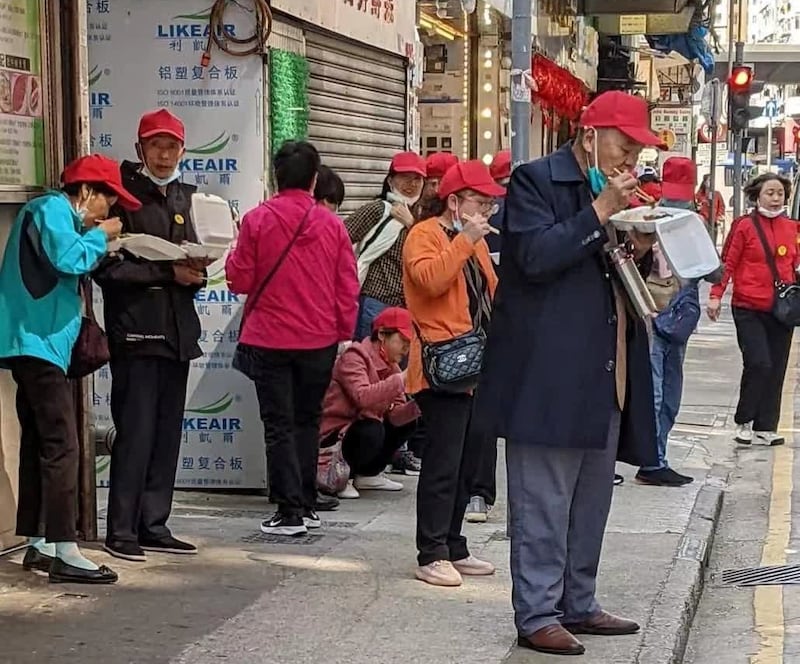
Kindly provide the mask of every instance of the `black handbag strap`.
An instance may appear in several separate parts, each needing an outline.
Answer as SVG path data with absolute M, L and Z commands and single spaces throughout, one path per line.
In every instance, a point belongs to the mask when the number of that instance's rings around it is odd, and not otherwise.
M 271 269 L 264 278 L 254 293 L 248 296 L 244 306 L 241 328 L 243 328 L 247 317 L 252 310 L 283 263 L 304 229 L 309 218 L 311 212 L 317 203 L 312 203 L 305 213 L 295 232 L 287 245 Z
M 775 287 L 779 287 L 782 283 L 777 268 L 775 258 L 767 240 L 766 235 L 758 217 L 758 213 L 754 211 L 751 217 L 752 222 L 758 234 L 764 250 L 767 263 L 772 274 Z

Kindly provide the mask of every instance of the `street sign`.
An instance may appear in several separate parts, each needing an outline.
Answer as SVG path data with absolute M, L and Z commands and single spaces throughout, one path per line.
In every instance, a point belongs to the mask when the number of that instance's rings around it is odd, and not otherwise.
M 765 104 L 763 113 L 765 117 L 772 118 L 777 117 L 778 113 L 778 104 L 777 100 L 771 99 Z
M 720 82 L 717 78 L 705 84 L 701 104 L 701 113 L 706 119 L 715 123 L 719 123 L 722 113 L 723 106 L 721 96 Z

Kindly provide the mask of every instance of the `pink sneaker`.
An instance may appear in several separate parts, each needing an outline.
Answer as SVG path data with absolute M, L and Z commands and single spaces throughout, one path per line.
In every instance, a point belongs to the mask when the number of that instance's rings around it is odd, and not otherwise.
M 462 585 L 461 575 L 451 562 L 446 560 L 439 560 L 426 565 L 418 567 L 415 574 L 416 578 L 431 585 L 445 587 L 454 587 Z

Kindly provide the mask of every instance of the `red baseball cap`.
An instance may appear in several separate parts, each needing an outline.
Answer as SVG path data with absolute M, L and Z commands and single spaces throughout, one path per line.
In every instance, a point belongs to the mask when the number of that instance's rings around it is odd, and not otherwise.
M 181 120 L 166 109 L 159 109 L 159 110 L 146 113 L 142 116 L 139 123 L 138 134 L 138 139 L 146 139 L 161 134 L 170 136 L 178 140 L 183 144 L 185 141 L 185 127 Z
M 122 183 L 119 162 L 99 154 L 93 154 L 76 159 L 67 165 L 61 175 L 61 180 L 65 185 L 81 183 L 92 184 L 100 184 L 117 194 L 119 205 L 128 210 L 135 211 L 142 207 L 142 203 L 126 190 Z
M 497 153 L 494 157 L 489 168 L 493 179 L 498 180 L 510 178 L 511 174 L 511 150 L 504 150 Z
M 697 168 L 695 162 L 685 157 L 671 157 L 665 161 L 662 167 L 662 195 L 664 199 L 689 202 L 694 200 L 697 181 Z
M 440 152 L 436 152 L 429 155 L 426 160 L 427 177 L 441 179 L 448 169 L 459 162 L 458 157 L 452 153 Z
M 373 332 L 384 330 L 396 330 L 407 340 L 411 340 L 413 333 L 413 329 L 411 316 L 408 310 L 400 307 L 390 307 L 385 309 L 373 320 L 372 327 Z
M 506 189 L 496 183 L 487 166 L 481 160 L 472 160 L 470 161 L 460 162 L 451 167 L 440 181 L 439 190 L 439 197 L 444 200 L 450 195 L 466 189 L 470 189 L 486 196 L 501 196 L 506 193 Z
M 423 177 L 427 176 L 426 164 L 424 159 L 419 154 L 412 152 L 402 152 L 395 155 L 391 162 L 390 169 L 390 173 L 412 173 L 417 174 Z
M 637 143 L 644 146 L 653 146 L 663 150 L 667 149 L 661 138 L 650 129 L 650 120 L 647 102 L 641 97 L 630 95 L 621 91 L 608 91 L 597 96 L 584 110 L 580 119 L 580 126 L 584 128 L 590 127 L 597 128 L 615 128 Z

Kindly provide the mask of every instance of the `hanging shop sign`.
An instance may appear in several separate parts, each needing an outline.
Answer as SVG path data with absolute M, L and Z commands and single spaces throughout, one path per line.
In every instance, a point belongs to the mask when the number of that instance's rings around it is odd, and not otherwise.
M 667 144 L 669 153 L 666 157 L 674 155 L 690 156 L 694 131 L 694 115 L 691 107 L 659 106 L 654 109 L 651 114 L 651 129 L 661 137 L 663 142 Z
M 409 0 L 326 0 L 322 3 L 318 0 L 272 0 L 272 9 L 284 13 L 348 38 L 368 44 L 380 49 L 407 56 L 412 52 L 416 39 L 416 4 Z
M 262 201 L 264 188 L 263 67 L 260 57 L 235 58 L 213 48 L 209 66 L 200 66 L 209 33 L 209 0 L 142 0 L 132 3 L 121 0 L 90 0 L 88 20 L 91 97 L 90 120 L 92 149 L 120 159 L 133 158 L 138 120 L 142 113 L 155 108 L 166 108 L 180 117 L 186 125 L 187 152 L 180 164 L 183 181 L 233 202 L 243 213 Z M 266 484 L 262 426 L 252 384 L 230 366 L 237 341 L 242 302 L 227 287 L 222 261 L 210 266 L 207 284 L 195 297 L 202 328 L 200 344 L 205 354 L 191 365 L 177 485 L 187 487 L 262 487 Z M 105 367 L 94 378 L 93 412 L 96 426 L 110 427 L 110 373 Z M 246 12 L 230 9 L 225 13 L 226 28 L 234 34 L 252 34 L 252 20 Z
M 46 183 L 45 157 L 46 151 L 43 112 L 41 17 L 39 0 L 7 0 L 0 3 L 0 190 L 22 190 L 42 188 Z

